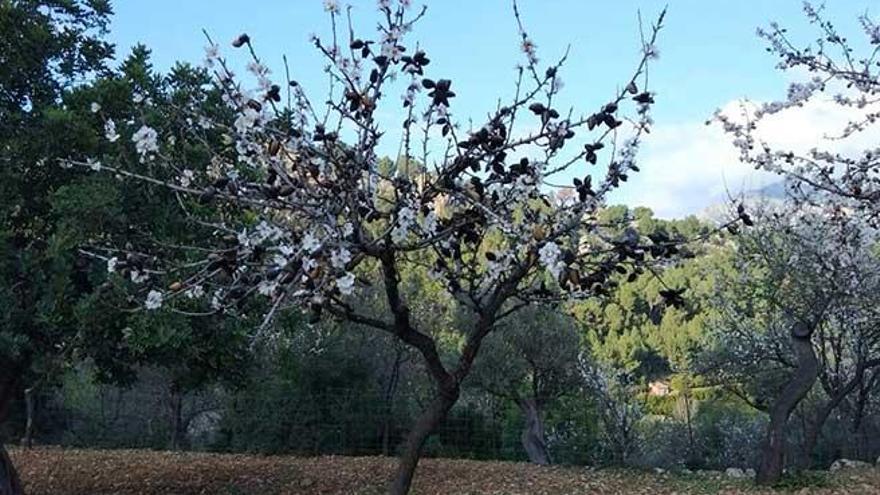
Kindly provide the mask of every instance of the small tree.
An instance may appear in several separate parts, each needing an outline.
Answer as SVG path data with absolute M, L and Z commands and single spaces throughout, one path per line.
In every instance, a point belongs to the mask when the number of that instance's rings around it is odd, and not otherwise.
M 118 150 L 97 157 L 104 171 L 175 191 L 198 233 L 189 245 L 158 248 L 147 241 L 114 246 L 104 259 L 134 264 L 150 279 L 142 299 L 147 309 L 178 310 L 182 301 L 204 301 L 207 313 L 242 314 L 251 296 L 263 296 L 269 308 L 258 336 L 264 335 L 275 315 L 285 308 L 306 309 L 316 318 L 327 315 L 385 331 L 419 352 L 436 389 L 433 400 L 414 425 L 406 441 L 391 493 L 407 493 L 425 441 L 456 401 L 483 342 L 500 322 L 533 302 L 592 297 L 606 289 L 611 274 L 667 255 L 670 245 L 641 237 L 632 229 L 616 237 L 595 217 L 606 196 L 638 169 L 634 160 L 642 135 L 651 125 L 649 110 L 655 98 L 644 86 L 663 14 L 644 36 L 636 71 L 603 106 L 584 114 L 554 108 L 561 86 L 560 69 L 566 57 L 540 70 L 535 44 L 520 25 L 521 46 L 527 61 L 518 69 L 513 98 L 490 113 L 484 123 L 464 131 L 457 123 L 452 109 L 457 90 L 450 79 L 426 77 L 430 60 L 422 47 L 407 46 L 406 36 L 425 11 L 410 12 L 409 1 L 381 1 L 377 39 L 358 38 L 352 29 L 337 32 L 345 17 L 335 0 L 324 2 L 333 26 L 332 40 L 312 39 L 326 59 L 331 91 L 320 103 L 309 98 L 301 86 L 288 77 L 283 86 L 275 83 L 245 33 L 232 42 L 250 53 L 249 69 L 257 85 L 248 89 L 233 74 L 210 40 L 206 57 L 228 112 L 203 113 L 200 100 L 178 102 L 178 113 L 163 116 L 186 139 L 215 143 L 202 161 L 186 160 L 174 136 L 157 133 L 155 116 L 116 129 Z M 460 328 L 461 350 L 453 363 L 440 357 L 436 334 L 415 319 L 402 288 L 415 270 L 424 270 L 470 314 L 468 327 Z M 387 103 L 404 108 L 396 175 L 383 175 L 379 170 L 379 147 L 387 130 L 376 116 Z M 375 313 L 358 310 L 352 302 L 356 290 L 375 281 L 383 288 L 385 306 Z M 94 162 L 72 159 L 65 163 L 94 168 Z M 407 168 L 416 160 L 425 165 L 417 174 Z M 603 156 L 608 168 L 591 170 Z M 570 186 L 555 182 L 576 175 Z M 564 196 L 554 194 L 560 188 L 575 192 Z M 631 118 L 624 116 L 626 106 L 635 109 Z M 180 256 L 188 257 L 187 263 L 173 263 Z M 397 89 L 402 99 L 388 99 Z
M 640 448 L 639 421 L 644 417 L 644 404 L 640 402 L 638 397 L 641 387 L 633 373 L 611 365 L 595 362 L 582 352 L 578 363 L 582 386 L 586 392 L 595 397 L 599 416 L 602 426 L 604 448 L 609 450 L 614 463 L 621 465 L 628 464 Z
M 475 367 L 474 378 L 479 387 L 494 395 L 513 401 L 521 410 L 525 419 L 525 426 L 521 437 L 522 445 L 531 462 L 544 465 L 552 462 L 545 433 L 544 416 L 545 409 L 558 399 L 577 390 L 578 380 L 578 352 L 580 344 L 577 322 L 563 313 L 560 309 L 533 307 L 522 310 L 515 320 L 509 320 L 500 325 L 497 333 L 487 338 L 483 355 Z

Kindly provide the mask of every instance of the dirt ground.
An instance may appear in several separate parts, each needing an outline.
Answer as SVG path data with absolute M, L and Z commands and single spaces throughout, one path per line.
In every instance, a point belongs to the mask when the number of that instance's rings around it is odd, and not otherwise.
M 31 450 L 11 449 L 10 453 L 19 470 L 28 495 L 158 494 L 382 494 L 395 465 L 394 459 L 379 457 L 333 457 L 308 458 L 119 450 L 115 451 L 65 450 L 54 448 L 36 448 Z M 823 494 L 880 494 L 880 469 L 846 470 L 831 475 L 816 473 L 790 480 L 785 486 L 776 490 L 754 488 L 749 481 L 730 479 L 719 473 L 696 473 L 687 475 L 578 467 L 542 467 L 521 463 L 434 459 L 424 459 L 415 478 L 413 493 L 418 495 L 437 494 L 646 494 L 655 495 L 769 493 Z

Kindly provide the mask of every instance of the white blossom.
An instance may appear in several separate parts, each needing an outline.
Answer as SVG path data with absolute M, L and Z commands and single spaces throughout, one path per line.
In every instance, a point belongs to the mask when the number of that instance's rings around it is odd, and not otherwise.
M 148 310 L 154 310 L 158 309 L 162 306 L 163 302 L 163 296 L 161 292 L 155 290 L 151 290 L 148 294 L 145 303 L 145 308 Z
M 185 291 L 185 295 L 190 299 L 194 299 L 202 297 L 205 293 L 203 285 L 194 285 Z
M 538 63 L 537 50 L 537 46 L 531 39 L 526 37 L 523 40 L 521 44 L 521 50 L 525 53 L 528 60 L 531 65 L 534 65 Z
M 158 139 L 158 135 L 156 131 L 147 125 L 143 125 L 132 135 L 132 140 L 135 144 L 136 150 L 140 156 L 142 161 L 151 154 L 157 152 L 159 148 L 157 140 Z
M 559 259 L 561 252 L 558 245 L 553 242 L 547 242 L 539 251 L 539 256 L 540 262 L 555 278 L 559 276 L 565 264 Z
M 112 119 L 108 119 L 104 125 L 105 137 L 110 143 L 117 141 L 120 137 L 117 131 L 115 123 Z
M 302 249 L 309 253 L 313 253 L 320 248 L 320 241 L 314 236 L 310 233 L 307 233 L 303 238 L 301 246 L 302 246 Z
M 204 65 L 209 68 L 215 65 L 216 61 L 219 57 L 219 46 L 214 43 L 209 43 L 205 48 L 205 56 Z
M 263 295 L 268 297 L 273 295 L 278 286 L 277 281 L 266 280 L 262 280 L 258 285 L 257 289 L 259 294 Z
M 107 272 L 110 273 L 115 273 L 118 262 L 118 258 L 116 257 L 112 257 L 107 260 Z
M 411 207 L 405 206 L 398 211 L 396 226 L 391 231 L 392 242 L 399 243 L 405 240 L 407 235 L 415 221 L 415 212 Z
M 194 172 L 188 169 L 184 169 L 179 179 L 181 186 L 186 187 L 190 187 L 194 178 Z
M 349 295 L 353 293 L 355 278 L 354 274 L 348 271 L 345 275 L 336 279 L 336 285 L 339 291 L 343 295 Z
M 134 283 L 139 284 L 144 282 L 149 279 L 149 275 L 145 272 L 134 269 L 132 269 L 130 273 L 130 280 Z
M 217 310 L 221 309 L 223 306 L 224 291 L 222 289 L 218 289 L 212 296 L 211 301 L 211 305 L 212 309 Z
M 98 113 L 101 109 L 101 105 L 96 102 L 92 102 L 90 106 L 90 109 L 92 113 Z
M 239 114 L 234 123 L 234 127 L 239 134 L 245 134 L 257 125 L 261 114 L 251 107 L 247 107 Z
M 351 254 L 347 249 L 343 248 L 339 248 L 331 253 L 331 265 L 336 268 L 340 269 L 344 269 L 351 260 Z

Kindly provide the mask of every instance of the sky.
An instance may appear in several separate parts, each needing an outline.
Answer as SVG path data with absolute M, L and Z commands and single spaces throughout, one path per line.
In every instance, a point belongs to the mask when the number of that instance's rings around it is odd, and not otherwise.
M 518 0 L 528 34 L 537 44 L 541 60 L 555 60 L 570 46 L 570 56 L 560 75 L 565 84 L 560 104 L 587 111 L 604 102 L 631 73 L 639 56 L 639 13 L 647 24 L 668 4 L 667 20 L 658 42 L 660 56 L 650 69 L 650 89 L 658 93 L 654 116 L 656 125 L 640 150 L 640 172 L 610 200 L 653 209 L 658 216 L 669 218 L 696 213 L 727 198 L 778 180 L 737 162 L 735 151 L 717 127 L 704 125 L 717 108 L 732 108 L 741 98 L 764 101 L 784 98 L 788 82 L 798 76 L 776 72 L 774 57 L 766 52 L 755 30 L 776 21 L 789 28 L 795 38 L 808 43 L 815 31 L 803 17 L 801 0 L 643 0 Z M 154 67 L 163 72 L 179 60 L 199 64 L 204 57 L 205 29 L 229 57 L 245 59 L 228 45 L 241 32 L 249 33 L 260 56 L 276 74 L 283 74 L 282 56 L 287 56 L 294 77 L 314 96 L 326 87 L 322 60 L 309 41 L 310 34 L 329 35 L 329 19 L 320 0 L 116 0 L 109 39 L 117 45 L 117 58 L 121 58 L 138 42 L 152 49 Z M 429 52 L 432 74 L 451 79 L 457 95 L 452 108 L 459 121 L 479 118 L 495 107 L 498 97 L 512 93 L 516 64 L 523 60 L 510 0 L 414 0 L 414 5 L 428 4 L 427 14 L 410 36 Z M 816 136 L 815 129 L 829 118 L 827 106 L 818 105 L 772 125 L 779 138 L 796 146 L 808 146 Z M 826 13 L 842 32 L 858 33 L 857 15 L 877 15 L 880 5 L 870 8 L 874 0 L 826 0 Z M 374 32 L 376 0 L 351 0 L 356 31 Z

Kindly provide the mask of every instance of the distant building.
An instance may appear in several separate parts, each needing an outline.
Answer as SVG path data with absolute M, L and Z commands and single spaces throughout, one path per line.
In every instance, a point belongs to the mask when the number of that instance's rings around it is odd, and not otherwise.
M 671 390 L 669 383 L 662 381 L 655 381 L 649 383 L 649 396 L 666 396 L 670 394 Z

